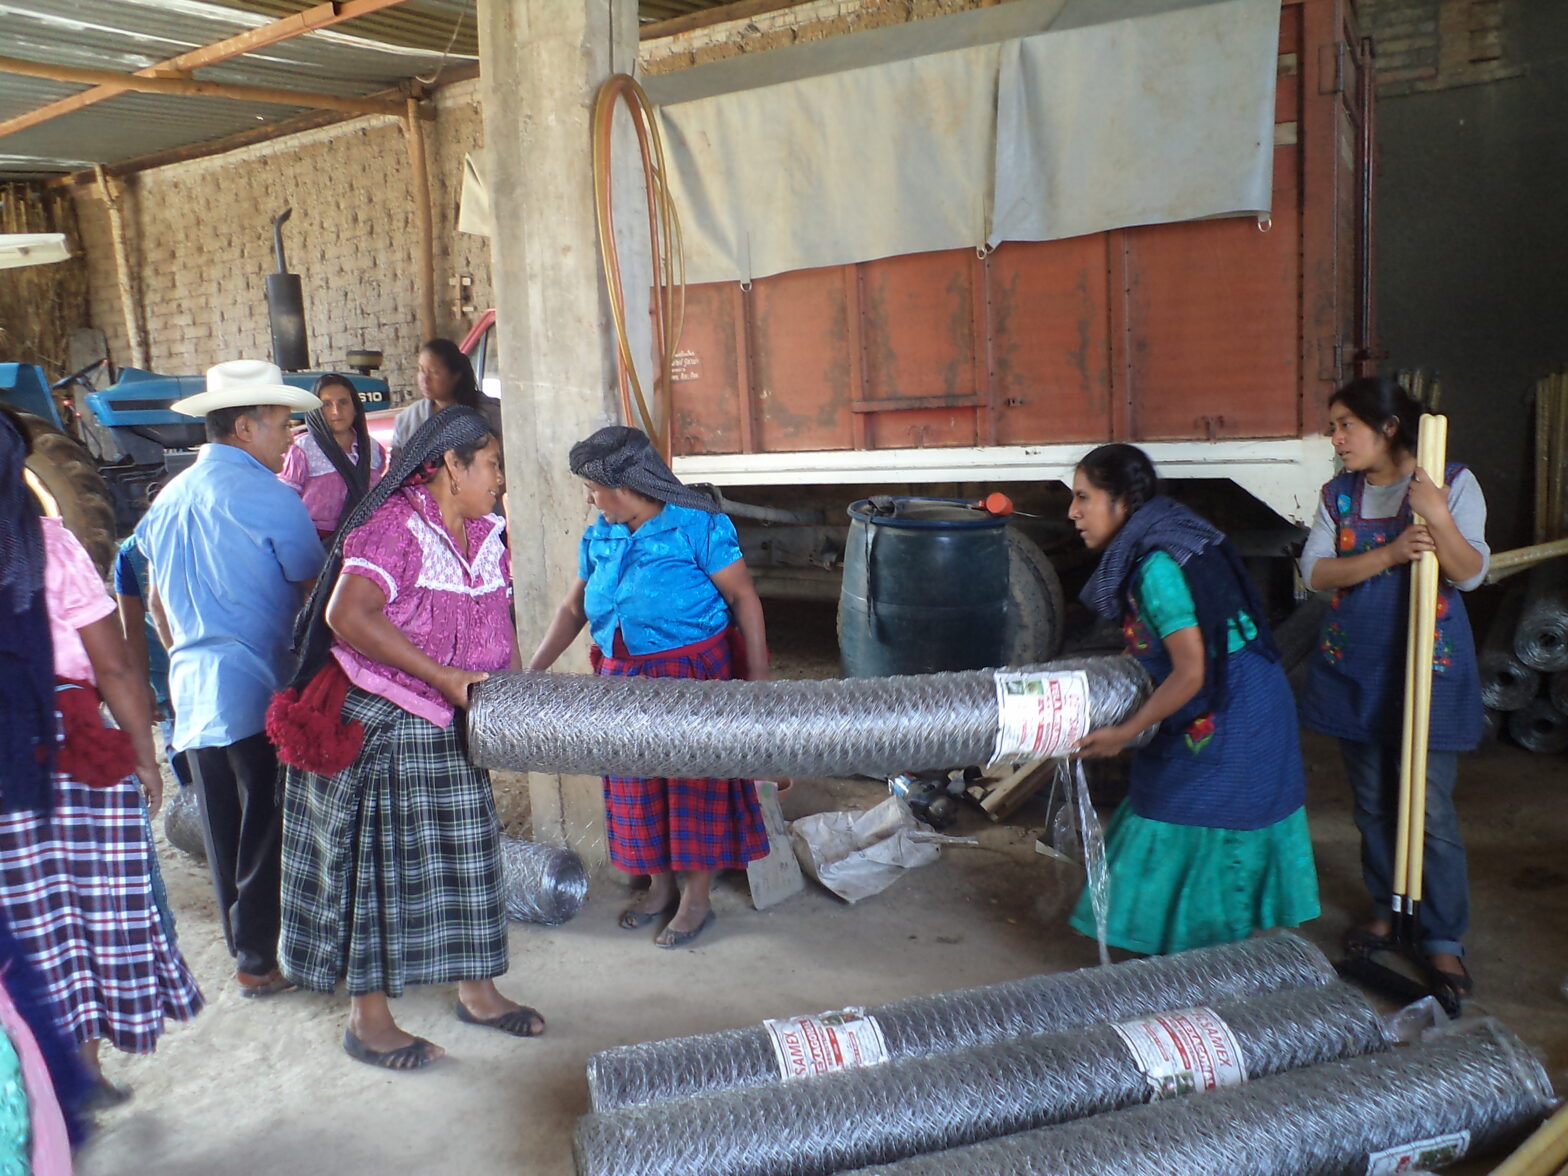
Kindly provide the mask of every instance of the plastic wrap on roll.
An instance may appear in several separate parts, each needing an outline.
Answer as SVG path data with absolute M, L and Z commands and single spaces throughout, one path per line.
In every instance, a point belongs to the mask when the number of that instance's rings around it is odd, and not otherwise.
M 468 713 L 470 752 L 481 767 L 570 774 L 642 777 L 753 778 L 864 775 L 883 778 L 908 770 L 989 763 L 996 745 L 999 727 L 996 679 L 989 670 L 904 677 L 766 682 L 610 677 L 523 672 L 499 672 L 475 687 Z M 1153 689 L 1147 673 L 1130 657 L 1112 656 L 1062 660 L 1008 672 L 1085 672 L 1088 688 L 1088 730 L 1114 724 L 1131 715 Z
M 170 844 L 175 848 L 200 860 L 206 860 L 206 852 L 197 796 L 193 786 L 178 787 L 167 795 L 164 817 L 165 834 Z
M 957 1049 L 1283 989 L 1326 985 L 1335 978 L 1333 967 L 1318 948 L 1293 933 L 1258 937 L 1236 943 L 1068 972 L 1040 975 L 988 986 L 903 999 L 864 1010 L 876 1023 L 890 1059 L 923 1057 Z M 611 1048 L 588 1058 L 587 1073 L 591 1104 L 598 1111 L 740 1087 L 761 1087 L 784 1081 L 771 1036 L 763 1025 Z
M 1342 983 L 1325 987 L 1288 990 L 1196 1009 L 1168 1012 L 1128 1025 L 1107 1025 L 999 1042 L 925 1057 L 899 1060 L 761 1088 L 742 1088 L 585 1116 L 573 1136 L 579 1176 L 823 1176 L 871 1163 L 886 1162 L 1102 1113 L 1164 1097 L 1223 1086 L 1384 1049 L 1389 1045 L 1379 1017 L 1362 995 Z M 1166 1064 L 1176 1049 L 1190 1051 L 1184 1063 Z
M 1508 733 L 1513 740 L 1530 751 L 1545 754 L 1556 754 L 1568 750 L 1568 715 L 1554 706 L 1547 697 L 1534 698 L 1526 707 L 1508 713 Z
M 520 921 L 559 926 L 571 919 L 585 903 L 589 885 L 588 873 L 580 857 L 570 849 L 546 845 L 519 838 L 503 835 L 500 842 L 504 891 L 508 916 Z
M 855 1171 L 852 1176 L 1170 1176 L 1174 1173 L 1214 1176 L 1351 1176 L 1444 1167 L 1467 1155 L 1483 1155 L 1513 1142 L 1540 1121 L 1554 1100 L 1544 1068 L 1517 1037 L 1494 1022 L 1481 1022 L 1476 1027 L 1416 1045 L 1280 1074 L 1197 1097 L 1160 1102 Z

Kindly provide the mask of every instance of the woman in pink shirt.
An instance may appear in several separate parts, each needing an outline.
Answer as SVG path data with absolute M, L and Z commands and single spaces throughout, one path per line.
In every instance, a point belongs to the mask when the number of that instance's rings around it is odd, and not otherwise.
M 47 791 L 34 805 L 5 805 L 0 813 L 0 907 L 18 943 L 42 976 L 49 997 L 97 1084 L 91 1101 L 100 1106 L 122 1101 L 128 1093 L 104 1079 L 97 1057 L 104 1039 L 126 1053 L 152 1053 L 168 1019 L 189 1020 L 202 1008 L 203 998 L 165 923 L 154 894 L 155 857 L 143 805 L 157 809 L 162 786 L 151 734 L 151 698 L 144 671 L 133 664 L 117 619 L 117 609 L 84 546 L 56 519 L 42 519 L 43 585 L 56 685 L 54 703 L 63 733 Z M 99 715 L 100 700 L 107 704 L 120 729 L 106 728 Z M 7 530 L 18 526 L 21 520 L 6 519 Z
M 444 1049 L 397 1026 L 388 1003 L 410 984 L 456 983 L 456 1019 L 526 1038 L 544 1032 L 540 1014 L 499 994 L 493 979 L 508 970 L 508 950 L 499 854 L 499 827 L 488 775 L 469 762 L 456 718 L 473 683 L 519 662 L 510 610 L 510 577 L 503 521 L 495 512 L 503 486 L 497 440 L 480 413 L 457 405 L 434 414 L 402 449 L 387 478 L 346 520 L 296 634 L 303 661 L 293 687 L 276 698 L 267 725 L 285 763 L 281 967 L 288 980 L 313 991 L 330 992 L 344 979 L 352 1003 L 343 1048 L 355 1060 L 395 1070 L 420 1069 L 442 1056 Z
M 297 436 L 285 459 L 279 478 L 299 494 L 322 540 L 329 540 L 356 505 L 381 479 L 387 464 L 385 448 L 369 437 L 365 409 L 348 377 L 333 372 L 320 377 L 313 390 L 323 406 L 305 415 L 306 429 Z

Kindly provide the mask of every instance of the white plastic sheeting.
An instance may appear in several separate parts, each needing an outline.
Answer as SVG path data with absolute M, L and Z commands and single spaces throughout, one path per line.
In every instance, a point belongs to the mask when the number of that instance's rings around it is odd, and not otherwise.
M 1269 210 L 1279 0 L 1019 0 L 1009 4 L 725 61 L 649 79 L 645 86 L 659 110 L 675 195 L 685 229 L 688 281 L 745 280 L 800 269 L 1011 240 L 1046 240 L 1126 226 Z

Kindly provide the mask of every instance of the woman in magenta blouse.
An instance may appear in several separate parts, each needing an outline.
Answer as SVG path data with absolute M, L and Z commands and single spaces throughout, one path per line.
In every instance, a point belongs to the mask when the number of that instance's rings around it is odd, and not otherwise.
M 364 407 L 348 377 L 330 372 L 319 379 L 313 389 L 323 406 L 305 415 L 306 426 L 287 453 L 279 479 L 299 493 L 321 539 L 329 540 L 352 510 L 380 480 L 388 464 L 385 448 L 370 437 Z

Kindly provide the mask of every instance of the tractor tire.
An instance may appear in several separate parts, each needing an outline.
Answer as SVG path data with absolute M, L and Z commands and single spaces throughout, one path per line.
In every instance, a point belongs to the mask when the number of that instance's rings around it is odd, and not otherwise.
M 1061 650 L 1065 633 L 1065 600 L 1059 578 L 1049 559 L 1037 544 L 1016 529 L 1009 530 L 1009 597 L 1003 647 L 1006 665 L 1036 664 L 1056 657 Z
M 117 551 L 114 513 L 109 489 L 84 448 L 44 419 L 33 414 L 19 413 L 19 417 L 28 435 L 32 450 L 25 465 L 36 481 L 34 492 L 46 514 L 59 517 L 85 547 L 102 575 L 108 576 Z

